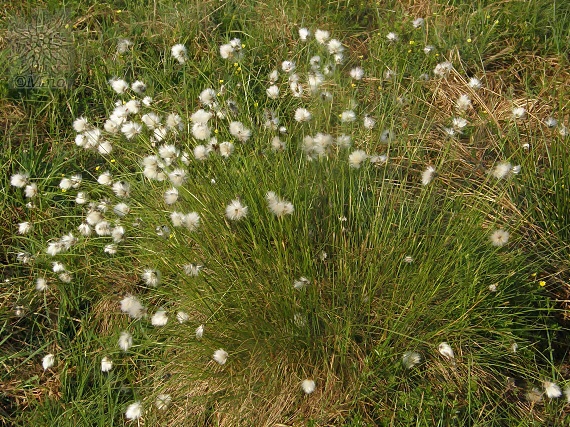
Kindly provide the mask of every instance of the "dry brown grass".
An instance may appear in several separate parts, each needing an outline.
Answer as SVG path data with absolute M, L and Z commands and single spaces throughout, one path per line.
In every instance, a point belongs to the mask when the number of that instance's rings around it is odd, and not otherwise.
M 23 412 L 30 408 L 35 406 L 45 400 L 58 400 L 61 396 L 61 381 L 60 377 L 61 367 L 65 361 L 56 359 L 56 364 L 51 368 L 44 371 L 41 365 L 41 358 L 29 359 L 23 356 L 12 356 L 8 362 L 3 364 L 1 373 L 2 379 L 0 383 L 0 394 L 4 400 L 11 402 L 11 406 L 16 407 L 18 412 Z M 17 355 L 18 349 L 4 346 L 3 351 L 9 352 L 13 349 L 13 355 Z M 52 349 L 56 354 L 59 349 Z
M 425 17 L 432 16 L 434 12 L 439 11 L 441 6 L 432 0 L 399 0 L 400 7 L 407 12 L 412 19 L 416 17 Z
M 113 268 L 113 274 L 105 275 L 91 279 L 95 288 L 101 288 L 100 297 L 91 309 L 92 323 L 95 331 L 98 335 L 107 336 L 111 331 L 116 330 L 117 324 L 124 320 L 124 315 L 120 312 L 119 303 L 128 293 L 134 295 L 140 293 L 140 288 L 137 286 L 140 282 L 140 277 L 131 271 L 122 271 L 118 268 Z
M 231 364 L 220 366 L 212 360 L 208 361 L 205 370 L 210 373 L 208 380 L 196 378 L 193 373 L 192 364 L 204 364 L 204 358 L 196 359 L 196 354 L 182 352 L 163 370 L 174 378 L 180 378 L 181 382 L 169 380 L 169 388 L 163 392 L 170 392 L 176 404 L 169 414 L 169 422 L 184 426 L 200 426 L 209 425 L 230 426 L 243 425 L 274 426 L 278 425 L 291 426 L 303 426 L 311 418 L 320 426 L 337 425 L 343 418 L 348 404 L 354 397 L 352 387 L 347 387 L 326 367 L 310 372 L 303 372 L 302 356 L 297 360 L 291 360 L 291 354 L 281 353 L 269 356 L 258 352 L 246 360 L 236 360 L 240 355 L 230 355 Z M 313 378 L 318 385 L 314 393 L 307 395 L 301 390 L 301 382 L 306 378 Z

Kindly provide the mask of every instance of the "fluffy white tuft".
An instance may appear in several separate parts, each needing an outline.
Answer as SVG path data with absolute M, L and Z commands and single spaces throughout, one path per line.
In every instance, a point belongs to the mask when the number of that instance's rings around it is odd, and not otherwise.
M 127 331 L 123 331 L 120 335 L 118 342 L 119 347 L 124 351 L 128 351 L 133 344 L 133 339 L 132 335 L 128 332 Z
M 113 212 L 118 216 L 122 217 L 130 213 L 130 207 L 125 203 L 120 203 L 116 204 L 113 209 Z
M 196 339 L 198 340 L 202 339 L 204 331 L 204 325 L 201 325 L 196 328 L 195 333 Z
M 307 109 L 303 108 L 297 108 L 295 112 L 295 119 L 296 121 L 301 123 L 310 121 L 312 117 L 312 115 Z
M 145 308 L 137 297 L 128 294 L 121 300 L 120 305 L 122 311 L 128 314 L 132 318 L 139 319 L 145 316 L 146 310 Z
M 176 188 L 172 188 L 164 192 L 164 200 L 167 205 L 171 205 L 175 203 L 178 199 L 179 192 Z
M 478 78 L 474 77 L 473 77 L 469 79 L 468 85 L 469 87 L 475 90 L 481 89 L 482 88 L 482 84 L 480 80 Z
M 291 73 L 296 67 L 295 63 L 291 61 L 283 61 L 281 65 L 283 71 L 287 73 Z
M 464 112 L 471 108 L 472 104 L 471 100 L 468 95 L 464 94 L 461 94 L 456 102 L 456 108 L 460 111 Z
M 356 67 L 350 70 L 350 77 L 355 80 L 360 80 L 363 78 L 364 74 L 364 70 L 360 67 Z
M 227 218 L 233 221 L 238 221 L 246 217 L 248 213 L 248 207 L 242 204 L 239 198 L 231 201 L 229 205 L 226 206 L 225 214 Z
M 206 88 L 201 92 L 199 96 L 199 100 L 205 105 L 208 106 L 212 106 L 214 103 L 216 98 L 216 94 L 214 90 L 210 88 Z
M 165 310 L 161 309 L 160 309 L 152 316 L 151 320 L 151 324 L 154 326 L 164 326 L 168 323 L 168 318 Z
M 280 199 L 274 192 L 270 191 L 266 193 L 266 198 L 270 212 L 274 214 L 275 216 L 280 217 L 294 213 L 294 208 L 293 204 L 287 201 Z
M 306 379 L 302 381 L 301 385 L 302 389 L 306 394 L 310 394 L 313 393 L 316 387 L 315 381 L 310 379 Z
M 129 89 L 129 85 L 128 84 L 125 80 L 117 78 L 113 78 L 109 80 L 109 83 L 114 91 L 119 94 L 121 94 L 125 92 Z
M 10 181 L 11 185 L 16 187 L 18 188 L 22 188 L 26 186 L 29 180 L 29 175 L 25 173 L 18 173 L 13 175 L 12 174 Z
M 493 246 L 497 247 L 501 247 L 507 244 L 510 236 L 509 232 L 506 231 L 502 229 L 498 229 L 493 232 L 490 237 L 491 242 Z
M 176 318 L 179 323 L 182 324 L 186 323 L 189 319 L 190 317 L 186 312 L 182 311 L 178 311 L 176 315 Z
M 200 217 L 198 213 L 196 212 L 191 212 L 187 214 L 184 217 L 183 225 L 190 231 L 194 231 L 198 229 L 200 225 Z
M 279 90 L 278 86 L 274 85 L 272 85 L 266 89 L 266 93 L 269 98 L 272 99 L 278 99 L 279 97 Z
M 101 360 L 101 371 L 104 372 L 108 372 L 112 369 L 113 365 L 113 363 L 111 359 L 106 356 Z
M 225 350 L 221 349 L 219 349 L 214 352 L 213 357 L 214 360 L 221 365 L 223 365 L 227 362 L 228 354 Z
M 104 247 L 104 253 L 106 253 L 110 255 L 115 255 L 117 252 L 117 246 L 114 244 L 109 244 Z
M 187 276 L 195 277 L 199 275 L 201 270 L 203 269 L 203 265 L 199 265 L 190 263 L 190 264 L 185 265 L 183 266 L 183 270 Z
M 439 344 L 438 349 L 439 353 L 443 356 L 451 360 L 453 360 L 455 356 L 453 351 L 450 345 L 446 342 L 443 342 Z
M 186 47 L 182 44 L 177 44 L 171 47 L 171 54 L 180 64 L 184 64 L 187 60 L 188 58 L 187 51 Z
M 244 125 L 240 122 L 235 121 L 230 123 L 229 128 L 230 134 L 240 141 L 241 142 L 246 142 L 251 136 L 251 130 L 250 130 L 244 126 Z
M 37 185 L 35 183 L 31 183 L 31 184 L 25 186 L 24 193 L 26 198 L 33 198 L 37 195 L 38 191 Z
M 73 127 L 76 132 L 83 132 L 88 129 L 89 124 L 87 120 L 83 117 L 78 117 L 80 118 L 75 119 L 73 123 Z
M 142 275 L 142 279 L 147 286 L 155 287 L 159 285 L 161 281 L 161 273 L 159 270 L 149 269 L 145 269 Z
M 516 119 L 525 119 L 527 115 L 527 111 L 525 108 L 521 107 L 514 107 L 512 111 L 513 117 Z
M 340 118 L 341 122 L 344 123 L 354 122 L 356 119 L 356 115 L 354 111 L 350 110 L 346 110 L 341 113 Z
M 445 77 L 453 70 L 453 66 L 451 62 L 447 61 L 444 61 L 444 62 L 437 64 L 433 72 L 436 76 L 441 78 Z M 426 48 L 424 48 L 424 52 L 429 53 L 433 50 L 433 46 L 426 46 Z M 430 48 L 427 52 L 425 50 L 429 48 Z
M 18 233 L 22 235 L 29 233 L 32 229 L 33 228 L 31 223 L 28 221 L 20 223 L 19 222 L 18 229 Z
M 48 287 L 48 285 L 46 279 L 42 277 L 39 277 L 38 279 L 37 277 L 35 289 L 40 292 L 46 291 Z
M 135 420 L 139 419 L 142 415 L 142 404 L 140 401 L 136 401 L 128 406 L 125 413 L 126 418 L 130 420 Z
M 315 38 L 319 44 L 324 44 L 329 40 L 330 36 L 330 35 L 329 31 L 317 29 L 315 32 Z
M 390 42 L 395 42 L 399 40 L 399 36 L 395 33 L 393 32 L 389 32 L 386 37 Z
M 403 366 L 407 369 L 410 369 L 419 364 L 421 360 L 421 357 L 419 353 L 412 351 L 408 351 L 403 354 L 402 358 L 402 362 Z
M 233 153 L 235 148 L 233 143 L 227 141 L 223 141 L 219 146 L 220 155 L 223 157 L 227 158 Z
M 350 154 L 348 159 L 350 167 L 358 169 L 365 160 L 369 158 L 366 152 L 362 150 L 355 150 Z
M 425 21 L 424 20 L 424 19 L 420 17 L 421 18 L 417 18 L 412 21 L 412 26 L 415 28 L 419 28 L 423 26 Z
M 54 354 L 50 354 L 52 353 L 45 355 L 42 360 L 42 365 L 44 370 L 46 370 L 54 366 L 55 361 L 55 357 Z
M 560 387 L 555 383 L 550 381 L 544 381 L 543 384 L 545 392 L 545 393 L 548 397 L 552 399 L 554 398 L 558 398 L 562 396 L 562 392 Z
M 432 182 L 435 172 L 435 168 L 431 166 L 429 166 L 423 171 L 422 176 L 422 185 L 426 186 L 427 185 Z

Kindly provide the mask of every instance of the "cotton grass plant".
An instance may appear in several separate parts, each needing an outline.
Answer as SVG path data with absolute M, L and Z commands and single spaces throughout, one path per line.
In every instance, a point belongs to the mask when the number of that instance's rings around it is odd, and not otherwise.
M 69 405 L 74 423 L 88 423 L 90 410 L 99 422 L 199 425 L 305 424 L 310 425 L 379 425 L 395 419 L 399 425 L 472 424 L 501 425 L 506 420 L 563 416 L 562 390 L 568 386 L 551 349 L 559 341 L 553 306 L 540 284 L 552 266 L 529 242 L 545 245 L 547 236 L 518 208 L 532 165 L 519 140 L 535 142 L 521 132 L 542 126 L 532 110 L 517 106 L 494 110 L 495 93 L 464 70 L 460 59 L 432 46 L 442 42 L 426 29 L 430 19 L 403 18 L 366 39 L 367 59 L 346 34 L 315 22 L 293 25 L 285 48 L 264 52 L 262 42 L 238 30 L 222 34 L 206 45 L 202 60 L 181 36 L 147 50 L 124 33 L 108 55 L 109 67 L 98 71 L 92 105 L 69 120 L 65 147 L 48 168 L 30 154 L 12 159 L 5 178 L 6 201 L 11 207 L 6 277 L 21 290 L 29 307 L 14 307 L 21 330 L 34 327 L 33 347 L 17 367 L 32 366 L 38 373 L 38 387 L 51 388 L 50 404 L 28 403 L 37 422 L 60 422 Z M 491 153 L 477 159 L 481 128 L 491 136 Z M 535 197 L 532 201 L 554 207 L 560 199 Z

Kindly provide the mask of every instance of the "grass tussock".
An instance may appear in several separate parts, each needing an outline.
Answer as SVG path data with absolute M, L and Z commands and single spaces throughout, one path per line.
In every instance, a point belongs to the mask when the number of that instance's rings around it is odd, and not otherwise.
M 325 5 L 204 1 L 182 5 L 164 1 L 150 7 L 128 0 L 122 7 L 75 2 L 66 14 L 75 49 L 71 86 L 64 90 L 0 88 L 5 144 L 2 153 L 2 290 L 0 294 L 1 359 L 0 422 L 4 425 L 261 425 L 265 426 L 328 425 L 560 425 L 568 419 L 569 380 L 567 363 L 568 235 L 566 190 L 570 184 L 567 162 L 567 23 L 557 18 L 570 12 L 559 2 L 394 2 L 386 5 L 337 1 Z M 9 30 L 26 20 L 25 9 Z

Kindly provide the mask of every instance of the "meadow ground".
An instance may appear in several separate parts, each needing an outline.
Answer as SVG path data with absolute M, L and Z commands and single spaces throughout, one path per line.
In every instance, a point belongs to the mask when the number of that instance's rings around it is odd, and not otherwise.
M 1 80 L 0 89 L 1 159 L 0 424 L 6 426 L 377 426 L 564 426 L 570 422 L 570 380 L 568 320 L 570 249 L 569 95 L 570 3 L 563 1 L 315 1 L 120 1 L 113 4 L 76 0 L 68 2 L 11 2 L 0 12 Z

